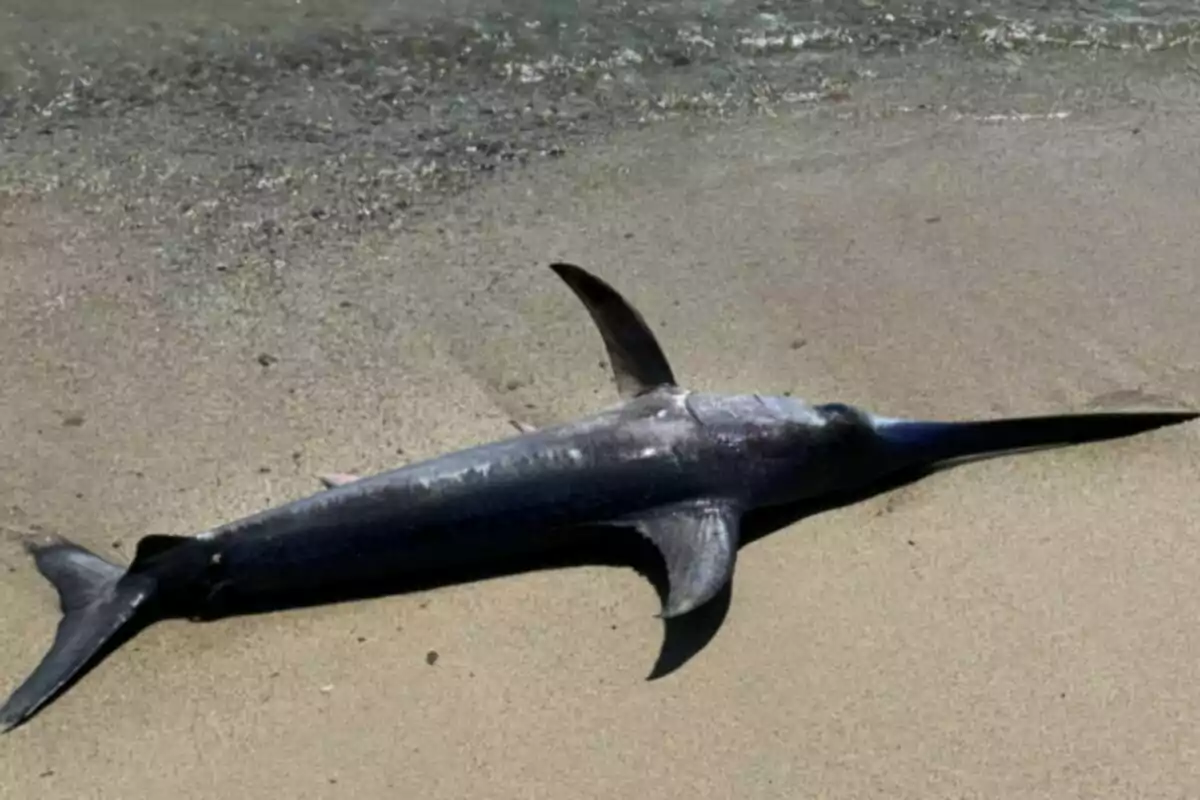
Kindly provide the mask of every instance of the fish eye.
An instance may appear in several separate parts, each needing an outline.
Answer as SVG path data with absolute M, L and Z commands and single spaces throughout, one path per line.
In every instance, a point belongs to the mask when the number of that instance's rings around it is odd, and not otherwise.
M 862 414 L 859 410 L 852 406 L 845 403 L 835 402 L 817 405 L 816 410 L 824 416 L 836 419 L 845 419 L 856 420 L 861 418 Z
M 836 415 L 843 414 L 852 414 L 853 410 L 850 406 L 844 403 L 834 402 L 819 405 L 817 408 L 824 412 Z

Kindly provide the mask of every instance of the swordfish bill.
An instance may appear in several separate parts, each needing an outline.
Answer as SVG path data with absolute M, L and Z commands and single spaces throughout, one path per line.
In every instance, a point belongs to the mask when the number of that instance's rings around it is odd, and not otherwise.
M 143 626 L 165 618 L 214 619 L 248 609 L 287 607 L 289 598 L 320 597 L 361 584 L 491 563 L 519 554 L 536 555 L 584 530 L 637 531 L 663 556 L 668 586 L 660 616 L 675 618 L 706 604 L 728 584 L 735 568 L 743 515 L 754 509 L 811 501 L 833 492 L 866 488 L 894 473 L 970 456 L 1109 439 L 1195 419 L 1193 411 L 1109 413 L 945 422 L 883 418 L 844 403 L 811 405 L 788 396 L 706 393 L 681 386 L 646 319 L 609 284 L 572 263 L 549 266 L 587 309 L 607 352 L 619 401 L 581 419 L 536 429 L 514 422 L 518 434 L 365 477 L 342 474 L 325 479 L 325 490 L 195 534 L 143 536 L 129 565 L 125 567 L 59 535 L 25 538 L 36 568 L 58 593 L 61 618 L 48 652 L 0 707 L 0 729 L 10 730 L 26 722 Z

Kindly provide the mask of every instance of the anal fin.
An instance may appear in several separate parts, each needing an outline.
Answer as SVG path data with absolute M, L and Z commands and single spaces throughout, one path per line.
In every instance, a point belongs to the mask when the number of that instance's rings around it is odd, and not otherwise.
M 740 533 L 741 510 L 732 502 L 717 498 L 701 498 L 621 519 L 619 523 L 631 525 L 654 544 L 664 558 L 669 584 L 667 598 L 660 617 L 668 619 L 688 613 L 707 602 L 719 593 L 731 579 L 735 566 Z

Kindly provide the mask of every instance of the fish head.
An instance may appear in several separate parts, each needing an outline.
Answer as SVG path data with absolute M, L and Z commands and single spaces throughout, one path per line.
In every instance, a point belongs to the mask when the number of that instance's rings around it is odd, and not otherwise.
M 692 395 L 688 400 L 689 408 L 710 439 L 732 452 L 742 475 L 744 488 L 753 504 L 790 503 L 871 480 L 883 470 L 882 445 L 870 413 L 846 404 L 813 405 L 789 395 L 754 394 L 733 396 Z

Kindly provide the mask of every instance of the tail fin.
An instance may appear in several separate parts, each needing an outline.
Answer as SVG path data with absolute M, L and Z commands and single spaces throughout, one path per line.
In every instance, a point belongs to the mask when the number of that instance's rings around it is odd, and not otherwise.
M 1059 446 L 1124 437 L 1171 425 L 1183 423 L 1200 417 L 1200 412 L 1124 412 L 1045 416 L 977 421 L 935 422 L 883 419 L 874 420 L 876 431 L 884 441 L 898 448 L 896 455 L 911 464 L 925 464 L 1016 450 Z
M 46 542 L 26 542 L 26 549 L 33 555 L 38 570 L 58 591 L 62 615 L 53 644 L 34 670 L 0 708 L 0 732 L 6 732 L 25 722 L 60 693 L 101 655 L 101 651 L 122 633 L 127 633 L 136 612 L 153 593 L 155 582 L 149 577 L 133 574 L 84 548 L 59 537 Z

